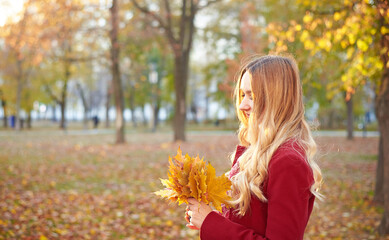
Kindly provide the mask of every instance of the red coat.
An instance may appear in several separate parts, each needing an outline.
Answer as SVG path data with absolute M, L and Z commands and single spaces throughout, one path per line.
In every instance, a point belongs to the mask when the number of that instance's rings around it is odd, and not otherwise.
M 200 238 L 203 240 L 239 240 L 260 239 L 283 240 L 298 240 L 303 239 L 303 235 L 310 215 L 312 210 L 315 197 L 309 190 L 314 181 L 312 171 L 305 159 L 305 154 L 296 143 L 288 142 L 280 146 L 280 147 L 274 154 L 269 164 L 268 171 L 268 179 L 264 182 L 262 190 L 268 201 L 267 203 L 261 201 L 255 197 L 251 197 L 250 209 L 242 218 L 233 213 L 233 209 L 227 210 L 221 215 L 216 212 L 212 212 L 205 218 L 200 231 Z M 236 152 L 234 163 L 230 174 L 234 175 L 239 171 L 237 163 L 237 159 L 245 150 L 243 146 L 238 146 Z

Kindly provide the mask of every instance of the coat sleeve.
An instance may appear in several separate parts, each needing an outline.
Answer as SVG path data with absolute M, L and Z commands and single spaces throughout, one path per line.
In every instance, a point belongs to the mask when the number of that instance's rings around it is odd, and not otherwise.
M 262 239 L 281 240 L 289 240 L 303 239 L 304 232 L 310 213 L 308 209 L 311 196 L 309 189 L 313 180 L 310 168 L 303 158 L 296 154 L 283 156 L 279 158 L 273 158 L 269 166 L 269 174 L 267 186 L 268 200 L 268 215 L 265 235 L 260 235 L 253 230 L 232 221 L 214 212 L 210 213 L 203 222 L 200 232 L 200 238 L 203 240 L 239 240 L 258 240 Z
M 205 240 L 248 240 L 254 239 L 257 240 L 267 239 L 262 236 L 255 233 L 255 231 L 237 223 L 233 222 L 226 218 L 220 215 L 215 212 L 210 212 L 212 213 L 208 214 L 203 223 L 200 230 L 200 239 Z

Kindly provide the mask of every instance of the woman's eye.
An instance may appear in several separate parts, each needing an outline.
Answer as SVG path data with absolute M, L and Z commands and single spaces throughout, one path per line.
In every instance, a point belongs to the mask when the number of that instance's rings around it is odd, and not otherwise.
M 241 97 L 244 98 L 245 96 L 245 94 L 242 94 Z

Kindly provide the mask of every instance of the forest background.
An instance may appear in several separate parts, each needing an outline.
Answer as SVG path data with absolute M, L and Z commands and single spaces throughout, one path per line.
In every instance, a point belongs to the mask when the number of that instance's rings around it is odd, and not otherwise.
M 0 14 L 7 17 L 0 21 L 0 90 L 1 110 L 0 142 L 2 167 L 0 236 L 5 239 L 68 238 L 92 238 L 96 234 L 102 238 L 169 238 L 167 233 L 173 229 L 177 235 L 172 239 L 191 237 L 192 232 L 183 228 L 179 213 L 171 211 L 171 218 L 164 219 L 157 208 L 162 202 L 136 193 L 155 190 L 167 156 L 173 154 L 180 143 L 194 153 L 203 154 L 219 164 L 219 171 L 226 170 L 225 160 L 235 144 L 233 132 L 238 128 L 232 98 L 232 89 L 240 63 L 252 54 L 291 53 L 297 60 L 303 85 L 306 117 L 316 130 L 331 130 L 329 138 L 317 131 L 317 139 L 325 153 L 322 164 L 333 187 L 326 190 L 337 195 L 347 191 L 345 198 L 351 201 L 350 209 L 322 224 L 309 226 L 307 233 L 310 238 L 346 238 L 359 234 L 372 239 L 389 234 L 389 2 L 382 0 L 273 1 L 211 0 L 111 0 L 21 0 L 19 11 L 12 12 L 13 1 L 1 0 Z M 114 215 L 98 215 L 101 222 L 87 218 L 86 208 L 74 209 L 72 201 L 88 200 L 97 209 L 100 201 L 117 211 Z M 364 183 L 352 177 L 337 181 L 334 164 L 347 172 L 357 166 L 366 166 L 361 173 Z M 135 164 L 147 164 L 138 162 L 139 155 L 128 151 L 137 150 L 150 160 L 144 171 L 132 176 L 124 170 Z M 210 144 L 217 149 L 218 157 L 208 148 L 206 139 L 218 142 L 218 136 L 224 136 L 228 150 L 219 144 Z M 329 197 L 328 209 L 348 208 Z M 145 205 L 145 212 L 124 208 L 135 204 Z M 130 225 L 129 230 L 117 226 L 117 220 Z M 339 139 L 337 130 L 346 130 L 347 134 Z M 364 138 L 355 137 L 355 130 L 363 131 Z M 321 217 L 319 209 L 315 220 L 326 221 Z M 358 218 L 368 213 L 372 213 L 371 218 Z M 101 167 L 105 177 L 96 174 Z M 46 227 L 38 228 L 42 220 Z M 104 169 L 104 163 L 113 168 Z M 92 139 L 99 137 L 100 143 Z M 53 150 L 45 152 L 46 147 Z

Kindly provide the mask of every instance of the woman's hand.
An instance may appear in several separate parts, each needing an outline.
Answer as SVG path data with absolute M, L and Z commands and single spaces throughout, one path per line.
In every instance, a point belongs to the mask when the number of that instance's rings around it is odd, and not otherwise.
M 190 225 L 187 227 L 194 226 L 198 229 L 200 229 L 206 217 L 212 210 L 210 206 L 204 203 L 200 202 L 193 198 L 189 198 L 188 201 L 187 213 L 186 213 L 190 218 Z
M 187 227 L 194 230 L 199 230 L 199 228 L 195 227 L 197 226 L 192 225 L 191 221 L 192 211 L 190 211 L 188 205 L 186 208 L 185 216 L 185 220 L 186 220 L 188 224 L 186 224 L 186 228 Z

